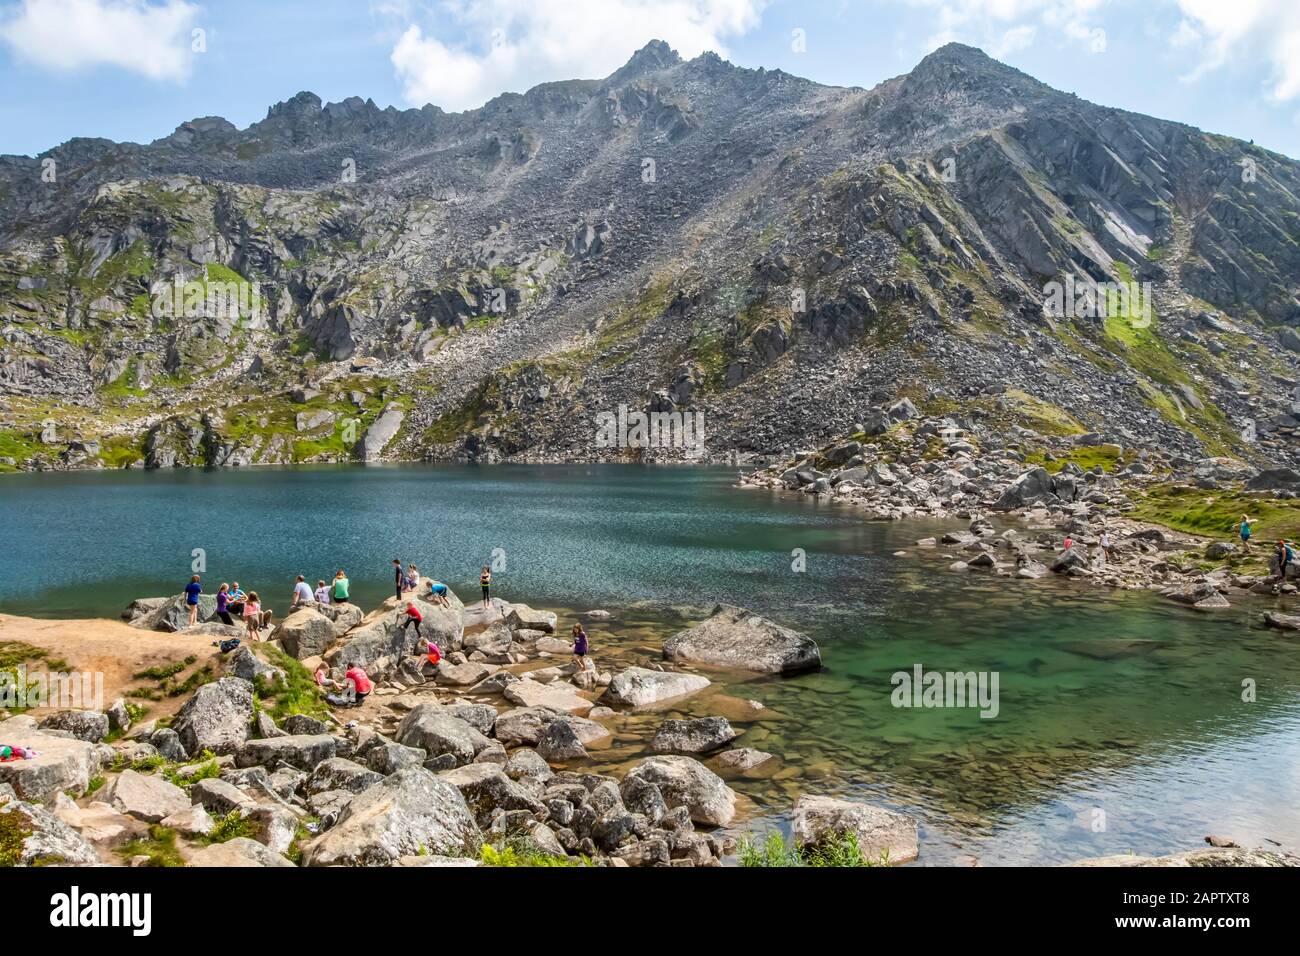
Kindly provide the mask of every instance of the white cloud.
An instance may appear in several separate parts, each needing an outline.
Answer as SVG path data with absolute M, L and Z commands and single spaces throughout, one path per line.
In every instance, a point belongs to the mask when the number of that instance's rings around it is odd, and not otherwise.
M 909 5 L 936 9 L 938 29 L 927 39 L 926 48 L 933 49 L 955 39 L 984 46 L 993 56 L 1002 57 L 1035 43 L 1041 33 L 1062 37 L 1089 53 L 1098 54 L 1106 52 L 1108 43 L 1105 29 L 1096 22 L 1097 14 L 1110 0 L 905 0 Z
M 406 27 L 393 47 L 391 58 L 406 101 L 415 106 L 431 103 L 452 111 L 477 107 L 505 89 L 521 92 L 541 82 L 575 78 L 602 78 L 615 70 L 650 39 L 662 39 L 688 59 L 710 49 L 726 57 L 725 38 L 741 36 L 758 26 L 767 0 L 475 0 L 443 0 L 435 7 L 440 21 L 451 25 L 451 33 L 469 42 L 453 42 L 447 33 L 412 22 Z
M 1190 83 L 1230 63 L 1267 64 L 1270 74 L 1266 92 L 1274 101 L 1288 101 L 1300 97 L 1300 5 L 1293 0 L 1234 0 L 1230 4 L 1219 0 L 1177 0 L 1184 19 L 1172 41 L 1175 47 L 1200 57 L 1182 78 Z
M 191 31 L 200 8 L 180 0 L 150 3 L 145 0 L 25 0 L 10 13 L 0 17 L 0 39 L 22 58 L 44 69 L 66 72 L 97 66 L 111 66 L 135 72 L 155 80 L 185 79 L 192 65 Z

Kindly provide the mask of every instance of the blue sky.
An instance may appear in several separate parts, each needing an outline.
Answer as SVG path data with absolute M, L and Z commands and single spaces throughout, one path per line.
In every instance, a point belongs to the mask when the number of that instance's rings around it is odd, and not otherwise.
M 868 87 L 911 68 L 925 53 L 950 39 L 973 44 L 1056 87 L 1094 101 L 1185 122 L 1300 157 L 1300 0 L 478 0 L 0 0 L 0 153 L 36 154 L 79 134 L 147 143 L 196 116 L 220 115 L 242 127 L 263 117 L 268 106 L 306 88 L 330 102 L 353 94 L 400 107 L 433 102 L 447 109 L 473 108 L 500 91 L 521 91 L 546 80 L 605 76 L 651 38 L 665 38 L 687 58 L 713 48 L 740 66 L 778 68 L 825 83 Z

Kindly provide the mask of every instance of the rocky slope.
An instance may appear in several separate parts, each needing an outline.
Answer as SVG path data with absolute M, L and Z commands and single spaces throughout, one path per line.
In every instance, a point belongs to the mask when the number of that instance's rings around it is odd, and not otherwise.
M 303 92 L 243 131 L 216 117 L 193 120 L 148 146 L 75 139 L 37 158 L 0 157 L 0 468 L 209 465 L 344 459 L 673 459 L 694 450 L 598 441 L 599 414 L 702 412 L 704 458 L 769 457 L 853 433 L 903 398 L 929 416 L 952 416 L 974 446 L 1042 449 L 1087 432 L 1124 447 L 1184 456 L 1231 455 L 1259 465 L 1295 465 L 1300 344 L 1300 163 L 1248 144 L 1064 95 L 967 47 L 950 44 L 872 90 L 827 87 L 777 71 L 739 69 L 708 53 L 686 63 L 654 41 L 609 78 L 546 84 L 463 114 L 381 108 L 356 98 L 328 105 Z M 1096 283 L 1149 282 L 1151 311 L 1138 313 L 1102 290 L 1108 317 L 1062 315 L 1051 282 Z

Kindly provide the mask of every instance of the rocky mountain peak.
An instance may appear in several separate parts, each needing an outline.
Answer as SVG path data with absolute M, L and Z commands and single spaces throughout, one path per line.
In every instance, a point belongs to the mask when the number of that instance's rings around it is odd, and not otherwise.
M 616 86 L 644 75 L 680 64 L 681 58 L 665 41 L 654 39 L 633 54 L 626 64 L 610 75 L 606 82 L 606 86 Z

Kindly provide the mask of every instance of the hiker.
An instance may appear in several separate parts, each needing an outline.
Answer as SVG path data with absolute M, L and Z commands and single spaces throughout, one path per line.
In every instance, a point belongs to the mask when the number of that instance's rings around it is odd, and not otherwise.
M 347 604 L 349 600 L 349 581 L 345 574 L 344 570 L 340 569 L 336 574 L 333 580 L 333 598 L 335 603 L 340 604 Z
M 485 610 L 490 607 L 490 596 L 491 574 L 489 566 L 483 566 L 480 577 L 480 581 L 482 592 L 482 605 Z
M 198 623 L 199 597 L 202 591 L 199 574 L 194 574 L 185 588 L 185 599 L 189 615 L 188 626 L 193 627 Z
M 572 630 L 574 641 L 573 655 L 575 664 L 578 671 L 584 671 L 588 668 L 586 658 L 589 649 L 588 636 L 580 623 L 575 623 Z
M 233 581 L 231 587 L 228 605 L 228 609 L 232 616 L 242 618 L 246 600 L 246 593 L 241 589 L 238 581 Z
M 441 582 L 435 580 L 431 580 L 428 598 L 431 602 L 439 604 L 444 607 L 449 607 L 448 590 L 447 585 Z
M 303 575 L 299 574 L 296 577 L 291 604 L 291 607 L 296 607 L 302 604 L 309 603 L 314 600 L 314 595 L 309 585 L 306 583 Z
M 243 611 L 243 615 L 248 635 L 252 640 L 260 640 L 260 633 L 262 614 L 259 598 L 257 592 L 249 592 Z
M 329 589 L 324 580 L 318 580 L 314 595 L 315 600 L 318 604 L 325 605 L 330 605 L 330 596 Z
M 394 558 L 392 562 L 394 568 L 395 578 L 395 590 L 396 600 L 400 603 L 405 584 L 405 576 L 402 567 L 402 561 L 398 558 Z
M 419 582 L 419 574 L 417 566 L 412 563 L 408 565 L 408 568 L 405 580 L 405 591 L 412 591 L 417 589 Z
M 1294 553 L 1288 543 L 1283 540 L 1278 540 L 1274 558 L 1274 563 L 1277 568 L 1277 580 L 1279 584 L 1284 583 L 1286 579 L 1288 566 L 1294 558 Z
M 1250 549 L 1250 539 L 1253 533 L 1252 522 L 1248 515 L 1242 514 L 1239 528 L 1239 532 L 1244 552 L 1249 553 Z
M 1073 540 L 1071 536 L 1067 534 L 1064 539 L 1063 544 L 1063 551 L 1069 551 L 1073 544 Z
M 342 689 L 342 685 L 329 676 L 330 669 L 328 663 L 320 662 L 314 672 L 314 679 L 317 686 L 323 689 L 331 688 L 338 689 Z
M 216 613 L 223 623 L 229 626 L 233 626 L 234 622 L 229 609 L 230 595 L 230 585 L 223 582 L 220 586 L 216 598 Z
M 1111 541 L 1108 530 L 1103 529 L 1100 535 L 1099 541 L 1098 568 L 1105 568 L 1109 559 L 1111 547 Z
M 407 627 L 413 624 L 415 628 L 417 639 L 423 638 L 420 629 L 423 618 L 420 612 L 413 601 L 408 601 L 405 612 L 406 617 L 402 624 L 402 632 L 404 638 Z

